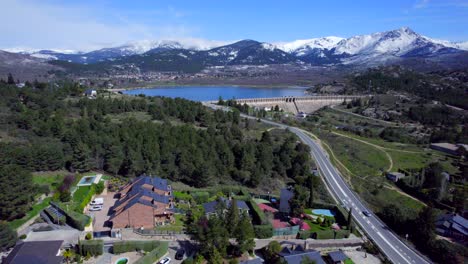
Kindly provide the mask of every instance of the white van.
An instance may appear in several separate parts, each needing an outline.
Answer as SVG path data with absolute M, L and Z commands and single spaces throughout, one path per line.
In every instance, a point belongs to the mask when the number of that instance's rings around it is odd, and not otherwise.
M 92 201 L 91 201 L 90 205 L 103 205 L 104 201 L 103 198 L 96 198 Z

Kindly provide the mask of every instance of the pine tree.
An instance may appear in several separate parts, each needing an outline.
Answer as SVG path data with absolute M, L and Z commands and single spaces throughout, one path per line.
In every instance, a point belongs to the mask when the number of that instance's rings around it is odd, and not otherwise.
M 17 235 L 15 231 L 7 224 L 2 222 L 0 222 L 0 251 L 5 251 L 11 247 L 15 245 L 17 239 Z
M 240 224 L 239 220 L 239 209 L 237 205 L 237 201 L 233 198 L 230 202 L 230 206 L 228 209 L 228 211 L 225 216 L 225 223 L 227 228 L 231 238 L 232 237 L 233 237 L 237 230 L 236 230 L 238 225 Z
M 352 208 L 350 208 L 348 212 L 347 224 L 348 230 L 351 230 L 352 220 Z
M 235 236 L 238 247 L 240 253 L 253 250 L 255 246 L 255 240 L 254 242 L 255 235 L 253 227 L 250 218 L 246 212 L 244 212 L 237 227 L 237 231 L 235 232 Z

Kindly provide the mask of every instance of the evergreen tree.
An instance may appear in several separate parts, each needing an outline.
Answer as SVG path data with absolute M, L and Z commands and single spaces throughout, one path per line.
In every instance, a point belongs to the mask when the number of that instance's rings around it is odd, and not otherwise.
M 240 224 L 239 220 L 239 209 L 237 205 L 237 201 L 233 198 L 230 202 L 230 207 L 229 207 L 227 212 L 225 215 L 225 223 L 227 228 L 231 238 L 232 237 L 233 237 L 238 229 L 238 225 Z
M 254 242 L 255 234 L 249 215 L 245 212 L 244 212 L 240 219 L 240 220 L 237 226 L 237 231 L 235 232 L 235 236 L 238 247 L 240 253 L 253 250 L 255 246 L 255 240 Z
M 5 223 L 0 221 L 0 251 L 5 251 L 10 248 L 14 246 L 17 240 L 17 234 L 9 225 Z
M 0 220 L 11 220 L 22 217 L 30 208 L 31 202 L 35 193 L 35 190 L 33 186 L 31 173 L 16 165 L 0 166 Z

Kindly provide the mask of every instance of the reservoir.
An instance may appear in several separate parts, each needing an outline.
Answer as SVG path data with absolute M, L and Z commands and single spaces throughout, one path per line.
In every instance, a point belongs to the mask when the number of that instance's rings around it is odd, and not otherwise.
M 232 99 L 255 98 L 273 97 L 296 96 L 304 96 L 306 88 L 300 87 L 260 87 L 238 86 L 171 86 L 169 87 L 160 87 L 136 89 L 124 91 L 123 93 L 133 95 L 143 94 L 147 96 L 161 96 L 174 98 L 179 97 L 195 101 L 211 101 L 218 100 L 220 96 L 225 100 Z

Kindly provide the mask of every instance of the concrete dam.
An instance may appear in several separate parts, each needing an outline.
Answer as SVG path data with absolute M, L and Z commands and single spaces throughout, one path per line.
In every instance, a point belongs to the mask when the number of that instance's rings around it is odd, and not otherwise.
M 344 102 L 347 102 L 356 99 L 361 98 L 367 96 L 339 95 L 328 95 L 324 96 L 305 96 L 283 97 L 262 98 L 258 98 L 236 99 L 237 103 L 242 104 L 246 104 L 252 107 L 256 107 L 260 109 L 270 110 L 275 108 L 276 105 L 285 112 L 289 112 L 295 114 L 295 115 L 301 112 L 307 113 L 311 113 L 316 111 L 326 106 L 338 105 Z M 208 103 L 217 103 L 217 101 L 211 101 Z

